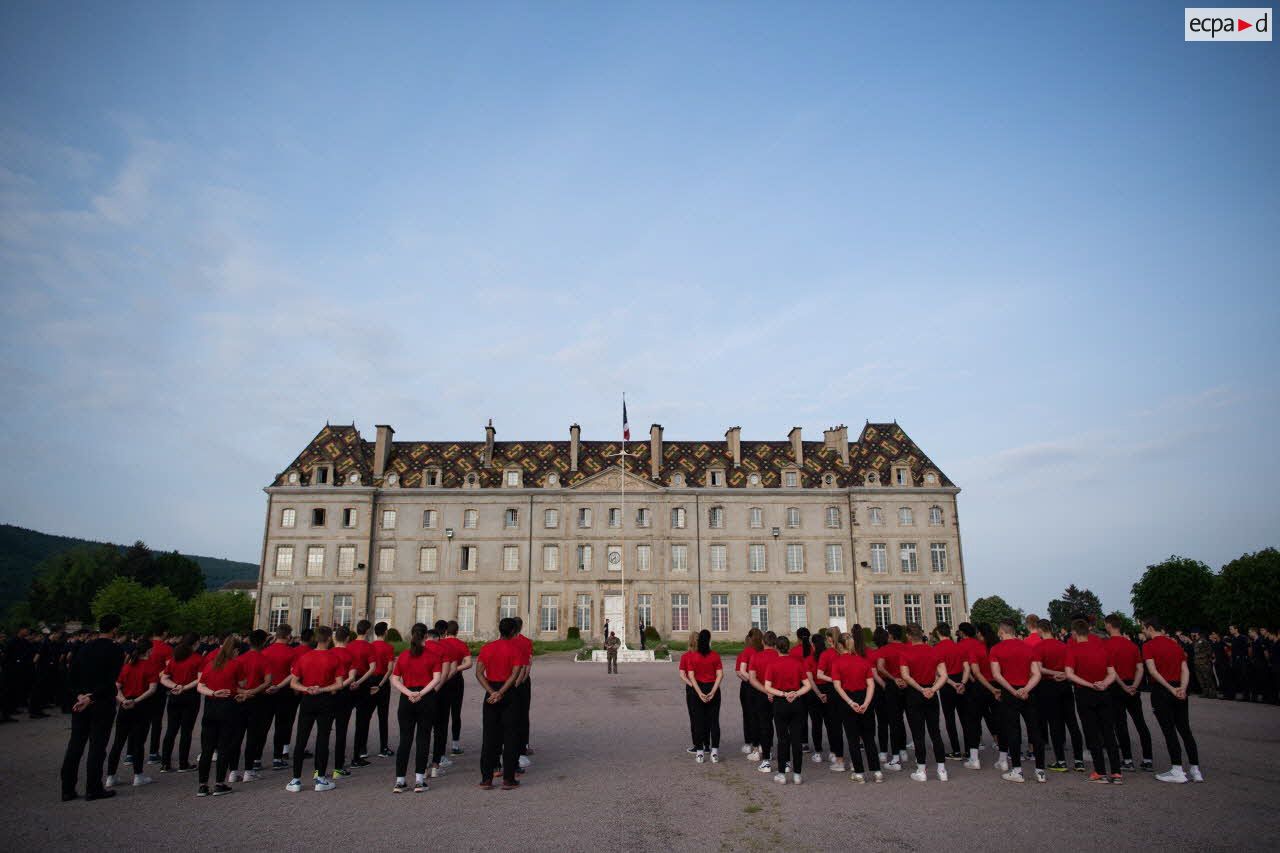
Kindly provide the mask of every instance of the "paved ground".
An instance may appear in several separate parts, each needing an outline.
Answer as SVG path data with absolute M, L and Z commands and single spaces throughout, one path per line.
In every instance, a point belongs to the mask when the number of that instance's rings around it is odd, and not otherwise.
M 1052 774 L 1048 785 L 1004 783 L 993 770 L 953 770 L 950 783 L 914 783 L 899 773 L 880 786 L 852 784 L 846 774 L 810 771 L 802 788 L 775 785 L 738 753 L 741 726 L 736 694 L 721 712 L 726 763 L 697 766 L 686 753 L 688 726 L 681 691 L 671 664 L 634 665 L 608 677 L 602 665 L 576 664 L 566 657 L 540 657 L 535 665 L 533 718 L 534 766 L 517 792 L 478 791 L 479 695 L 469 683 L 462 738 L 467 751 L 458 768 L 423 794 L 391 795 L 391 761 L 380 759 L 327 794 L 284 792 L 285 772 L 275 772 L 227 797 L 196 799 L 194 774 L 156 776 L 158 783 L 97 803 L 60 803 L 57 776 L 68 725 L 60 717 L 0 727 L 0 743 L 9 773 L 0 778 L 0 850 L 151 847 L 202 850 L 269 848 L 289 850 L 319 844 L 335 850 L 425 843 L 444 850 L 473 850 L 499 843 L 529 850 L 809 850 L 845 848 L 912 850 L 991 848 L 1049 849 L 1080 843 L 1117 849 L 1274 850 L 1280 831 L 1280 708 L 1193 699 L 1192 718 L 1208 783 L 1173 787 L 1134 773 L 1124 788 L 1088 785 L 1079 774 Z M 1156 731 L 1157 764 L 1166 763 L 1162 740 Z

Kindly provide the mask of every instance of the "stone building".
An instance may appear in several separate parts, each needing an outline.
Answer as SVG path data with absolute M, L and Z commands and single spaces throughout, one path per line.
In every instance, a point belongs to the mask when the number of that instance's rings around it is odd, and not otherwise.
M 660 424 L 651 426 L 649 439 L 628 443 L 624 507 L 618 441 L 582 441 L 578 425 L 570 426 L 568 441 L 498 441 L 491 422 L 482 441 L 396 441 L 391 426 L 377 426 L 375 441 L 366 441 L 354 426 L 326 426 L 268 487 L 257 616 L 258 625 L 352 624 L 362 618 L 387 621 L 403 632 L 415 621 L 456 618 L 468 636 L 491 637 L 501 616 L 520 615 L 533 638 L 563 638 L 573 625 L 586 637 L 600 636 L 605 597 L 618 594 L 624 574 L 629 642 L 634 643 L 636 624 L 653 625 L 664 637 L 707 626 L 716 638 L 738 639 L 753 625 L 791 634 L 799 626 L 957 622 L 968 616 L 955 486 L 896 423 L 867 423 L 852 443 L 844 425 L 824 431 L 823 441 L 803 441 L 798 427 L 783 441 L 744 441 L 735 426 L 720 441 L 666 441 Z

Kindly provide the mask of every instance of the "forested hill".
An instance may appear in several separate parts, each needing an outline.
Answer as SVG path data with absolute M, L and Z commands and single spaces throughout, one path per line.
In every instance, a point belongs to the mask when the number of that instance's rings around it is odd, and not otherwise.
M 46 558 L 77 547 L 106 544 L 77 538 L 48 534 L 3 523 L 0 527 L 0 612 L 10 604 L 25 599 L 35 567 Z M 251 563 L 194 555 L 184 555 L 198 563 L 204 573 L 207 588 L 216 589 L 233 580 L 257 580 L 258 566 Z M 120 545 L 122 551 L 128 546 Z

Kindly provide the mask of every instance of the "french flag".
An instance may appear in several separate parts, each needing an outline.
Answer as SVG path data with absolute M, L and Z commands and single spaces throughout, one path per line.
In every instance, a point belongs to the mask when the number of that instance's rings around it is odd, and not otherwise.
M 629 425 L 626 407 L 625 398 L 624 396 L 623 405 L 623 441 L 630 441 L 630 436 Z

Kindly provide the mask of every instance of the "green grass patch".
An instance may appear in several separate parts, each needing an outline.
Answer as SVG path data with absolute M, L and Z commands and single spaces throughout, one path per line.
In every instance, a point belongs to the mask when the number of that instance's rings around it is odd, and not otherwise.
M 751 804 L 744 807 L 744 812 L 748 814 L 755 814 L 761 811 L 762 807 L 755 804 Z
M 713 641 L 711 645 L 713 650 L 723 656 L 728 655 L 736 655 L 740 653 L 744 647 L 743 643 L 739 641 Z M 688 645 L 687 641 L 677 640 L 670 640 L 665 643 L 669 649 L 674 652 L 683 652 L 688 650 Z

